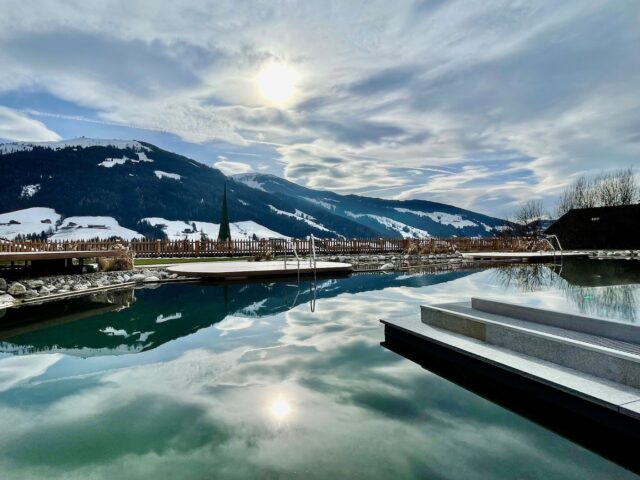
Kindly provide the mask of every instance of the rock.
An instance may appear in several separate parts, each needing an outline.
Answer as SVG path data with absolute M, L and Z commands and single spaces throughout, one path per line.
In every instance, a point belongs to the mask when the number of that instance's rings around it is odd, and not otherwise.
M 127 274 L 124 274 L 123 277 L 122 276 L 124 282 L 129 282 L 131 280 L 131 276 Z
M 7 294 L 14 296 L 20 296 L 25 294 L 27 290 L 25 286 L 20 283 L 16 282 L 12 284 L 11 284 L 7 290 Z
M 143 282 L 145 279 L 146 278 L 144 274 L 138 273 L 140 274 L 135 274 L 130 277 L 130 281 L 137 282 Z
M 39 295 L 37 291 L 33 289 L 28 289 L 24 294 L 24 298 L 26 298 L 26 299 L 38 297 Z
M 390 270 L 394 270 L 394 265 L 391 263 L 384 263 L 380 268 L 380 270 L 384 270 L 386 271 Z
M 15 298 L 12 296 L 7 294 L 3 294 L 1 295 L 0 296 L 0 305 L 5 304 L 11 304 L 15 303 Z
M 26 284 L 30 289 L 34 289 L 35 290 L 43 286 L 44 284 L 45 283 L 41 280 L 28 280 L 27 282 L 26 280 Z
M 149 276 L 144 279 L 144 282 L 157 282 L 161 280 L 156 276 L 152 276 L 154 275 L 150 276 Z
M 6 291 L 8 286 L 6 280 L 5 280 L 2 278 L 0 278 L 0 290 L 5 291 Z
M 45 286 L 43 286 L 38 290 L 38 294 L 41 295 L 49 295 L 51 292 L 49 288 Z
M 160 274 L 160 278 L 163 279 L 167 279 L 169 276 L 168 272 L 164 271 L 161 271 Z
M 172 279 L 176 279 L 178 278 L 178 274 L 174 273 L 168 276 L 170 277 L 168 278 Z
M 78 283 L 74 285 L 73 284 L 72 290 L 76 291 L 80 291 L 85 290 L 88 288 L 87 285 Z

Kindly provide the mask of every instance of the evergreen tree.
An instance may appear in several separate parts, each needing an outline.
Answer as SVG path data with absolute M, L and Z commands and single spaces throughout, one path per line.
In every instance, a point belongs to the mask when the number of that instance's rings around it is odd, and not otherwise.
M 226 184 L 225 182 L 224 189 L 222 207 L 221 221 L 219 230 L 218 241 L 230 241 L 231 239 L 229 220 L 228 214 L 227 201 Z

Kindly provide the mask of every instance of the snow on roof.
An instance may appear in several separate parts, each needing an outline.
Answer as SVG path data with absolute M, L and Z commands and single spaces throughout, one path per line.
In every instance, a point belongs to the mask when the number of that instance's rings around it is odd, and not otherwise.
M 97 146 L 105 147 L 109 146 L 121 149 L 133 149 L 134 151 L 151 150 L 149 147 L 145 146 L 139 142 L 134 140 L 100 139 L 95 139 L 82 137 L 80 138 L 59 141 L 39 142 L 13 142 L 0 144 L 0 155 L 23 151 L 30 151 L 37 147 L 58 150 L 68 148 L 85 148 Z

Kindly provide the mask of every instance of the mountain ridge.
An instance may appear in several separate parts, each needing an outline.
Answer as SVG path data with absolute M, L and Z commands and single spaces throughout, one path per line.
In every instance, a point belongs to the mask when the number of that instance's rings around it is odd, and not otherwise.
M 270 236 L 302 238 L 306 236 L 355 238 L 468 235 L 492 235 L 503 220 L 444 204 L 419 200 L 400 201 L 348 195 L 310 189 L 275 176 L 254 173 L 252 177 L 226 176 L 217 169 L 143 141 L 81 138 L 55 142 L 13 142 L 0 144 L 0 180 L 5 187 L 0 192 L 0 238 L 39 232 L 39 219 L 48 235 L 63 235 L 58 230 L 64 226 L 69 238 L 97 233 L 104 237 L 117 227 L 152 237 L 199 238 L 203 233 L 211 237 L 220 221 L 222 194 L 225 183 L 228 188 L 228 202 L 232 223 L 243 224 L 235 230 L 243 238 Z M 97 218 L 114 220 L 107 225 L 90 224 Z M 42 220 L 28 215 L 39 212 L 49 209 Z M 29 227 L 15 218 L 19 214 L 33 224 Z M 79 222 L 63 222 L 68 217 L 76 217 Z M 441 212 L 440 219 L 432 212 Z M 25 209 L 37 209 L 25 214 Z M 7 232 L 12 221 L 11 234 Z

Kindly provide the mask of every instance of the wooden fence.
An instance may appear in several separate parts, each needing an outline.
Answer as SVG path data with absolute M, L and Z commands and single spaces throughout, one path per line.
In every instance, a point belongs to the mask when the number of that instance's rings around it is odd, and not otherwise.
M 308 255 L 311 247 L 310 241 L 305 239 L 289 240 L 273 239 L 269 240 L 233 240 L 228 242 L 193 240 L 143 240 L 121 241 L 44 241 L 0 242 L 0 252 L 57 251 L 91 251 L 110 250 L 117 244 L 127 246 L 137 258 L 158 257 L 249 256 L 263 254 L 269 251 L 276 255 L 293 255 L 294 248 L 299 255 Z M 369 254 L 405 252 L 409 249 L 423 253 L 440 253 L 456 251 L 466 252 L 473 251 L 510 251 L 523 250 L 523 245 L 529 244 L 531 240 L 519 238 L 485 237 L 471 238 L 465 237 L 437 238 L 433 237 L 424 239 L 315 239 L 315 246 L 317 255 L 353 254 L 364 253 Z

